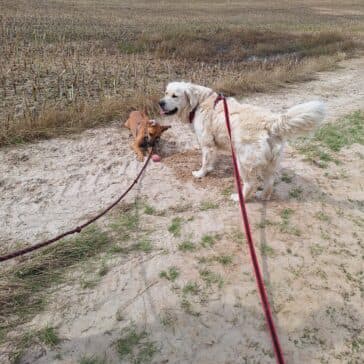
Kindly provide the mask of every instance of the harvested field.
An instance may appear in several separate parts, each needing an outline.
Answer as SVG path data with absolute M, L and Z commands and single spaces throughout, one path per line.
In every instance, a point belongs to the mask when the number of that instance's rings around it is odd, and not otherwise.
M 247 102 L 279 112 L 301 102 L 319 98 L 328 105 L 326 124 L 311 137 L 289 142 L 271 201 L 247 204 L 259 258 L 287 364 L 361 363 L 364 356 L 363 275 L 364 237 L 363 187 L 364 59 L 360 52 L 364 9 L 360 1 L 344 1 L 336 5 L 326 1 L 225 1 L 103 1 L 16 1 L 0 0 L 0 102 L 0 254 L 47 239 L 85 221 L 122 193 L 141 167 L 129 147 L 130 136 L 119 124 L 131 109 L 143 106 L 152 114 L 166 82 L 172 79 L 185 79 L 212 86 Z M 200 164 L 200 150 L 190 127 L 171 118 L 172 128 L 163 135 L 160 147 L 161 163 L 151 163 L 139 184 L 117 209 L 81 234 L 31 255 L 0 265 L 0 362 L 45 364 L 188 363 L 274 363 L 274 357 L 254 281 L 237 205 L 228 198 L 234 187 L 229 155 L 219 155 L 218 169 L 202 180 L 194 180 L 190 172 Z
M 249 1 L 229 2 L 223 6 L 218 2 L 191 1 L 182 5 L 177 2 L 141 1 L 122 2 L 111 0 L 101 2 L 89 1 L 15 1 L 1 0 L 0 5 L 3 10 L 0 19 L 0 92 L 1 98 L 0 121 L 0 146 L 76 132 L 125 117 L 132 109 L 145 108 L 152 114 L 156 111 L 155 102 L 161 90 L 170 79 L 184 79 L 211 86 L 228 94 L 242 95 L 272 90 L 288 83 L 312 79 L 317 71 L 332 69 L 338 61 L 350 55 L 361 46 L 360 37 L 363 33 L 363 16 L 360 6 L 348 1 L 333 8 L 338 11 L 348 8 L 357 10 L 356 14 L 336 15 L 322 13 L 316 3 L 289 2 L 282 8 L 278 0 L 268 4 Z

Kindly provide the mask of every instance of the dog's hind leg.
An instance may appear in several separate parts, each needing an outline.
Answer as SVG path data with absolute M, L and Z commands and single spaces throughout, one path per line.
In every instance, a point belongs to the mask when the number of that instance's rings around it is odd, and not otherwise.
M 240 159 L 239 160 L 238 167 L 240 175 L 242 179 L 244 200 L 248 201 L 252 194 L 253 194 L 257 187 L 257 178 L 254 170 L 247 171 L 247 170 L 243 168 Z M 236 202 L 239 201 L 238 195 L 237 193 L 233 193 L 232 195 L 231 193 L 231 199 Z M 241 157 L 240 155 L 237 156 Z
M 202 149 L 202 165 L 201 169 L 197 171 L 193 171 L 192 173 L 195 178 L 201 178 L 205 176 L 205 175 L 213 170 L 216 158 L 216 147 L 212 146 L 203 146 Z
M 263 190 L 261 192 L 257 192 L 257 197 L 262 200 L 270 200 L 273 191 L 274 179 L 274 174 L 268 174 L 270 175 L 266 175 L 264 178 Z
M 243 185 L 243 192 L 244 200 L 247 201 L 248 201 L 254 191 L 256 187 L 256 181 L 250 180 L 244 180 Z M 239 200 L 238 194 L 237 193 L 233 193 L 230 197 L 232 201 L 238 202 Z

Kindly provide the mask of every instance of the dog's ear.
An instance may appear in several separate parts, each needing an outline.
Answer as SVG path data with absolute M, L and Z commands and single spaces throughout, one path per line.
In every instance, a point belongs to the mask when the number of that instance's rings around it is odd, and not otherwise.
M 195 108 L 196 107 L 198 103 L 198 99 L 196 93 L 191 89 L 189 88 L 184 91 L 184 94 L 186 98 L 187 103 L 189 106 L 191 110 Z
M 192 102 L 191 104 L 192 95 L 190 90 L 185 90 L 184 93 L 186 100 L 188 105 L 192 108 Z
M 162 133 L 172 127 L 170 126 L 172 125 L 162 125 L 161 127 L 161 131 Z
M 149 119 L 145 110 L 141 111 L 140 110 L 141 117 L 144 119 Z

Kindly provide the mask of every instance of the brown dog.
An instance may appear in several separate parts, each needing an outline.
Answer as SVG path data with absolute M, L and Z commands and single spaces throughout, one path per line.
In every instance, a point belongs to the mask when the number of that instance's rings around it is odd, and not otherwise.
M 163 126 L 153 120 L 150 120 L 144 112 L 138 111 L 134 111 L 130 113 L 128 120 L 125 122 L 124 126 L 130 130 L 135 140 L 131 145 L 132 148 L 135 152 L 137 154 L 138 160 L 142 161 L 144 160 L 144 156 L 142 148 L 144 149 L 148 148 L 149 153 L 152 148 L 159 139 L 163 132 L 172 126 Z

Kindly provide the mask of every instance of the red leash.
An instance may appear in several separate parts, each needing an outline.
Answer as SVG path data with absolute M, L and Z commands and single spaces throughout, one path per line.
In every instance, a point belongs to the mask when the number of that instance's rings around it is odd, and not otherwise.
M 121 201 L 125 197 L 138 181 L 149 163 L 152 156 L 153 150 L 151 150 L 143 166 L 140 170 L 137 176 L 127 189 L 119 198 L 106 208 L 98 214 L 92 218 L 81 225 L 74 228 L 55 237 L 51 239 L 28 247 L 20 250 L 14 251 L 10 253 L 0 256 L 0 262 L 2 262 L 24 255 L 49 245 L 53 243 L 58 241 L 66 236 L 81 232 L 85 228 L 103 216 Z
M 280 345 L 279 338 L 277 333 L 272 315 L 269 301 L 267 296 L 266 289 L 256 254 L 248 218 L 248 216 L 244 198 L 242 191 L 242 182 L 238 166 L 238 164 L 231 137 L 231 128 L 227 102 L 225 96 L 219 94 L 215 101 L 214 108 L 218 102 L 222 100 L 223 101 L 226 124 L 229 136 L 231 147 L 235 181 L 239 199 L 240 208 L 244 225 L 245 233 L 248 244 L 257 284 L 259 290 L 261 301 L 264 311 L 266 320 L 271 337 L 275 353 L 277 363 L 281 364 L 285 364 L 283 353 Z

